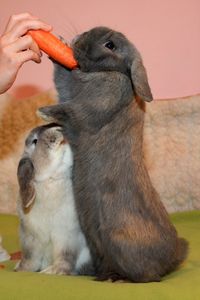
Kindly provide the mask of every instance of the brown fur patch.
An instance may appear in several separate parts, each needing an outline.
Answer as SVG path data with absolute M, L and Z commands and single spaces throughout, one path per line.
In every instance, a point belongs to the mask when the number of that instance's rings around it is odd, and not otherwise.
M 56 103 L 56 94 L 54 90 L 52 91 L 44 92 L 38 95 L 18 101 L 7 94 L 0 95 L 0 166 L 0 213 L 16 213 L 16 207 L 18 191 L 17 174 L 17 166 L 24 148 L 24 142 L 26 137 L 30 130 L 42 123 L 42 121 L 37 117 L 35 112 L 39 107 Z
M 141 217 L 128 213 L 130 212 L 125 212 L 127 213 L 122 214 L 121 220 L 120 225 L 121 223 L 121 228 L 113 232 L 112 235 L 113 240 L 117 241 L 118 242 L 124 242 L 122 241 L 133 243 L 133 242 L 141 244 L 145 246 L 150 245 L 154 242 L 155 242 L 160 239 L 160 235 L 158 230 L 155 225 L 151 220 L 145 220 Z
M 43 93 L 43 94 L 26 99 L 18 100 L 12 98 L 5 104 L 3 108 L 3 112 L 1 112 L 0 127 L 0 142 L 1 148 L 0 155 L 0 159 L 3 159 L 12 154 L 18 147 L 18 142 L 25 134 L 28 131 L 35 127 L 44 123 L 37 117 L 36 112 L 37 109 L 42 106 L 49 105 L 56 103 L 55 97 L 50 93 Z

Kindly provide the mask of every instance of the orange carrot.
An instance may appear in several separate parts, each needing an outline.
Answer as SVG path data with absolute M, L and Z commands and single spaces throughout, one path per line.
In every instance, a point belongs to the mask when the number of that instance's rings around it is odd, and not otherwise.
M 41 30 L 29 30 L 27 34 L 31 35 L 32 37 L 38 45 L 41 50 L 43 51 L 56 61 L 71 69 L 76 68 L 78 64 L 73 55 L 73 50 L 65 44 L 55 36 L 49 32 L 48 32 Z

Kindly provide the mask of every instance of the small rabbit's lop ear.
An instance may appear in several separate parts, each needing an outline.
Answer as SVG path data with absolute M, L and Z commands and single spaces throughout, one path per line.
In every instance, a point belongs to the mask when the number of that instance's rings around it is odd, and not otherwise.
M 133 61 L 131 67 L 131 76 L 134 89 L 136 95 L 143 100 L 149 102 L 153 100 L 153 98 L 150 87 L 148 81 L 147 74 L 140 54 L 135 48 L 134 50 L 134 56 Z
M 17 173 L 20 190 L 20 194 L 22 203 L 22 207 L 24 211 L 25 211 L 30 208 L 33 203 L 35 199 L 36 194 L 35 189 L 33 184 L 34 174 L 34 167 L 30 158 L 26 157 L 20 160 Z

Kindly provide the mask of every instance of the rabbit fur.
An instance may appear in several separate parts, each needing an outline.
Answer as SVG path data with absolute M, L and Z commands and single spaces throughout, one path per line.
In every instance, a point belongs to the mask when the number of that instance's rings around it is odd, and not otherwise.
M 54 124 L 50 124 L 33 129 L 27 138 L 24 153 L 19 163 L 18 170 L 18 178 L 20 189 L 18 208 L 20 219 L 20 235 L 22 250 L 22 259 L 16 267 L 16 271 L 39 271 L 43 273 L 64 275 L 65 274 L 75 274 L 83 272 L 91 265 L 90 253 L 80 227 L 75 207 L 71 176 L 72 171 L 73 159 L 71 148 L 61 132 L 60 126 Z
M 71 71 L 55 63 L 55 83 L 61 104 L 44 107 L 37 112 L 44 120 L 62 125 L 64 134 L 68 137 L 74 156 L 73 181 L 75 200 L 81 227 L 86 237 L 92 256 L 97 280 L 127 280 L 133 282 L 161 281 L 161 277 L 176 269 L 183 262 L 187 255 L 188 247 L 187 242 L 183 239 L 178 237 L 176 230 L 170 221 L 167 213 L 157 193 L 152 185 L 144 163 L 142 150 L 143 142 L 143 126 L 145 109 L 144 101 L 151 101 L 152 97 L 145 68 L 138 50 L 128 40 L 124 35 L 106 27 L 96 27 L 82 34 L 75 39 L 72 45 L 75 57 L 79 64 L 79 69 Z

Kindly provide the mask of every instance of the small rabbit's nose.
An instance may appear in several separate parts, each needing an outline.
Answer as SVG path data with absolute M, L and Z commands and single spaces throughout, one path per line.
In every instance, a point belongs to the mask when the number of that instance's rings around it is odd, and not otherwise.
M 49 140 L 50 143 L 55 143 L 56 141 L 56 137 L 51 137 Z

